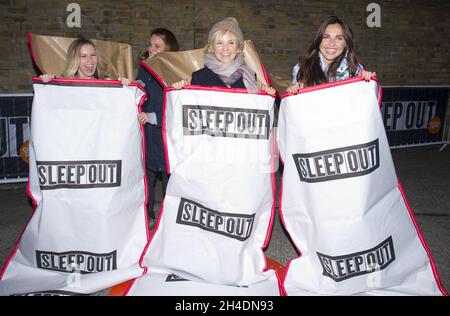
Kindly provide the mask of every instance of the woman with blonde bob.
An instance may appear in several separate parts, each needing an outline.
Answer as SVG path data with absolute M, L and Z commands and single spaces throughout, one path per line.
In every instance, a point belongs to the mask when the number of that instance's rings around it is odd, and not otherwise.
M 211 28 L 208 38 L 208 43 L 205 49 L 204 63 L 205 67 L 197 71 L 192 74 L 191 85 L 215 86 L 233 88 L 244 88 L 251 92 L 255 92 L 262 90 L 269 94 L 275 95 L 275 89 L 261 83 L 257 82 L 256 75 L 254 71 L 244 64 L 243 54 L 244 44 L 244 40 L 242 32 L 236 19 L 232 17 L 228 17 L 218 22 Z M 189 83 L 187 80 L 182 80 L 173 84 L 173 88 L 180 89 Z

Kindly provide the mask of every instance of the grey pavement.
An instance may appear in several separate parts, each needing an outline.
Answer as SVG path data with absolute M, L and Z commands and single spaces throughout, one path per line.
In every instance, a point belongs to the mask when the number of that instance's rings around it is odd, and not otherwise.
M 450 153 L 450 146 L 439 152 L 440 145 L 410 148 L 393 149 L 392 153 L 398 177 L 402 183 L 403 187 L 426 243 L 434 257 L 440 277 L 447 291 L 450 289 Z M 0 185 L 0 267 L 4 264 L 15 243 L 32 214 L 32 208 L 27 196 L 24 183 L 18 184 L 6 184 Z M 283 229 L 277 216 L 274 224 L 270 242 L 266 250 L 266 256 L 284 265 L 290 260 L 298 256 L 292 244 Z M 160 182 L 158 182 L 155 208 L 159 209 L 161 198 Z M 95 294 L 98 295 L 107 295 L 107 290 Z

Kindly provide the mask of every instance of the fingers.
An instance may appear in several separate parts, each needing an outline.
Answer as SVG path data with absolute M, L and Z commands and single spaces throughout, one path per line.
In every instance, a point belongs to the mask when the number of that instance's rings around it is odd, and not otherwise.
M 272 87 L 267 86 L 265 90 L 266 93 L 272 96 L 275 96 L 276 94 L 276 90 Z
M 55 79 L 55 76 L 50 74 L 42 74 L 44 75 L 40 75 L 39 78 L 45 83 L 50 82 L 54 77 Z
M 142 112 L 138 114 L 138 122 L 141 124 L 146 124 L 148 121 L 148 117 L 146 113 Z
M 264 91 L 268 94 L 274 96 L 276 95 L 276 90 L 272 87 L 259 82 L 257 82 L 257 84 L 259 88 L 259 89 Z
M 299 89 L 302 89 L 304 85 L 302 84 L 304 83 L 296 83 L 292 85 L 287 88 L 286 92 L 293 94 L 297 93 Z
M 183 88 L 184 86 L 188 85 L 188 81 L 184 79 L 183 80 L 176 82 L 172 84 L 172 88 L 174 88 L 178 90 Z
M 366 71 L 363 75 L 363 77 L 365 81 L 369 81 L 371 76 L 371 72 Z
M 367 82 L 369 82 L 373 76 L 376 76 L 376 73 L 374 72 L 372 72 L 364 70 L 362 71 L 360 76 Z
M 122 82 L 120 83 L 124 86 L 128 86 L 130 82 L 130 80 L 128 78 L 124 77 L 119 77 L 118 80 Z

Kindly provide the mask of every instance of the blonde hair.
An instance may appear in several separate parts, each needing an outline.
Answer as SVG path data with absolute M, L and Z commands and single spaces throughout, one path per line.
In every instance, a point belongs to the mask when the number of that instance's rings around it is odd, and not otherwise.
M 226 33 L 228 32 L 234 36 L 237 44 L 238 50 L 240 52 L 242 51 L 241 47 L 243 47 L 244 43 L 243 41 L 239 39 L 237 35 L 233 32 L 229 30 L 225 29 L 219 29 L 211 35 L 208 42 L 206 47 L 205 48 L 205 52 L 208 53 L 213 53 L 213 49 L 214 45 L 217 41 L 220 38 Z
M 97 58 L 97 62 L 96 69 L 94 73 L 93 77 L 97 79 L 104 79 L 103 70 L 103 62 L 98 50 L 95 44 L 90 40 L 84 37 L 80 37 L 71 43 L 68 49 L 66 57 L 65 68 L 62 77 L 69 78 L 78 78 L 79 76 L 78 72 L 80 61 L 80 54 L 81 48 L 85 45 L 89 45 L 93 46 L 96 52 Z

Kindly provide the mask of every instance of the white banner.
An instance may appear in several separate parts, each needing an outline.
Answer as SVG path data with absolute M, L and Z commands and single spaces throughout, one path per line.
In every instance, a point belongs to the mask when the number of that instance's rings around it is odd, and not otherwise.
M 137 120 L 138 108 L 145 99 L 145 92 L 135 84 L 125 88 L 117 81 L 81 80 L 57 79 L 46 85 L 38 82 L 33 85 L 35 93 L 32 109 L 30 148 L 30 161 L 29 194 L 36 207 L 34 213 L 0 274 L 0 295 L 22 294 L 31 295 L 71 295 L 92 293 L 142 275 L 141 256 L 148 239 L 146 223 L 144 171 L 143 167 L 141 130 Z
M 347 295 L 351 294 L 384 295 L 439 295 L 445 293 L 438 276 L 434 262 L 427 248 L 397 179 L 378 105 L 376 82 L 367 83 L 358 78 L 301 90 L 299 95 L 283 97 L 280 108 L 278 138 L 280 155 L 285 164 L 282 182 L 281 214 L 286 228 L 301 255 L 288 263 L 284 286 L 288 295 Z
M 150 277 L 139 278 L 128 295 L 139 295 L 160 293 L 166 287 L 160 282 L 152 282 L 152 272 L 171 274 L 196 282 L 197 286 L 208 284 L 201 292 L 203 296 L 215 285 L 242 286 L 241 295 L 256 295 L 255 288 L 271 289 L 265 295 L 279 295 L 278 281 L 274 270 L 266 268 L 266 261 L 263 250 L 268 242 L 275 209 L 274 200 L 274 183 L 272 146 L 273 142 L 273 130 L 274 98 L 264 94 L 249 94 L 242 90 L 196 87 L 180 90 L 169 90 L 166 95 L 165 122 L 163 127 L 164 139 L 168 154 L 168 168 L 171 174 L 162 208 L 144 261 L 150 272 Z M 177 293 L 194 296 L 189 287 L 182 287 Z M 230 292 L 219 286 L 216 293 L 224 295 Z M 269 285 L 254 285 L 268 281 Z

